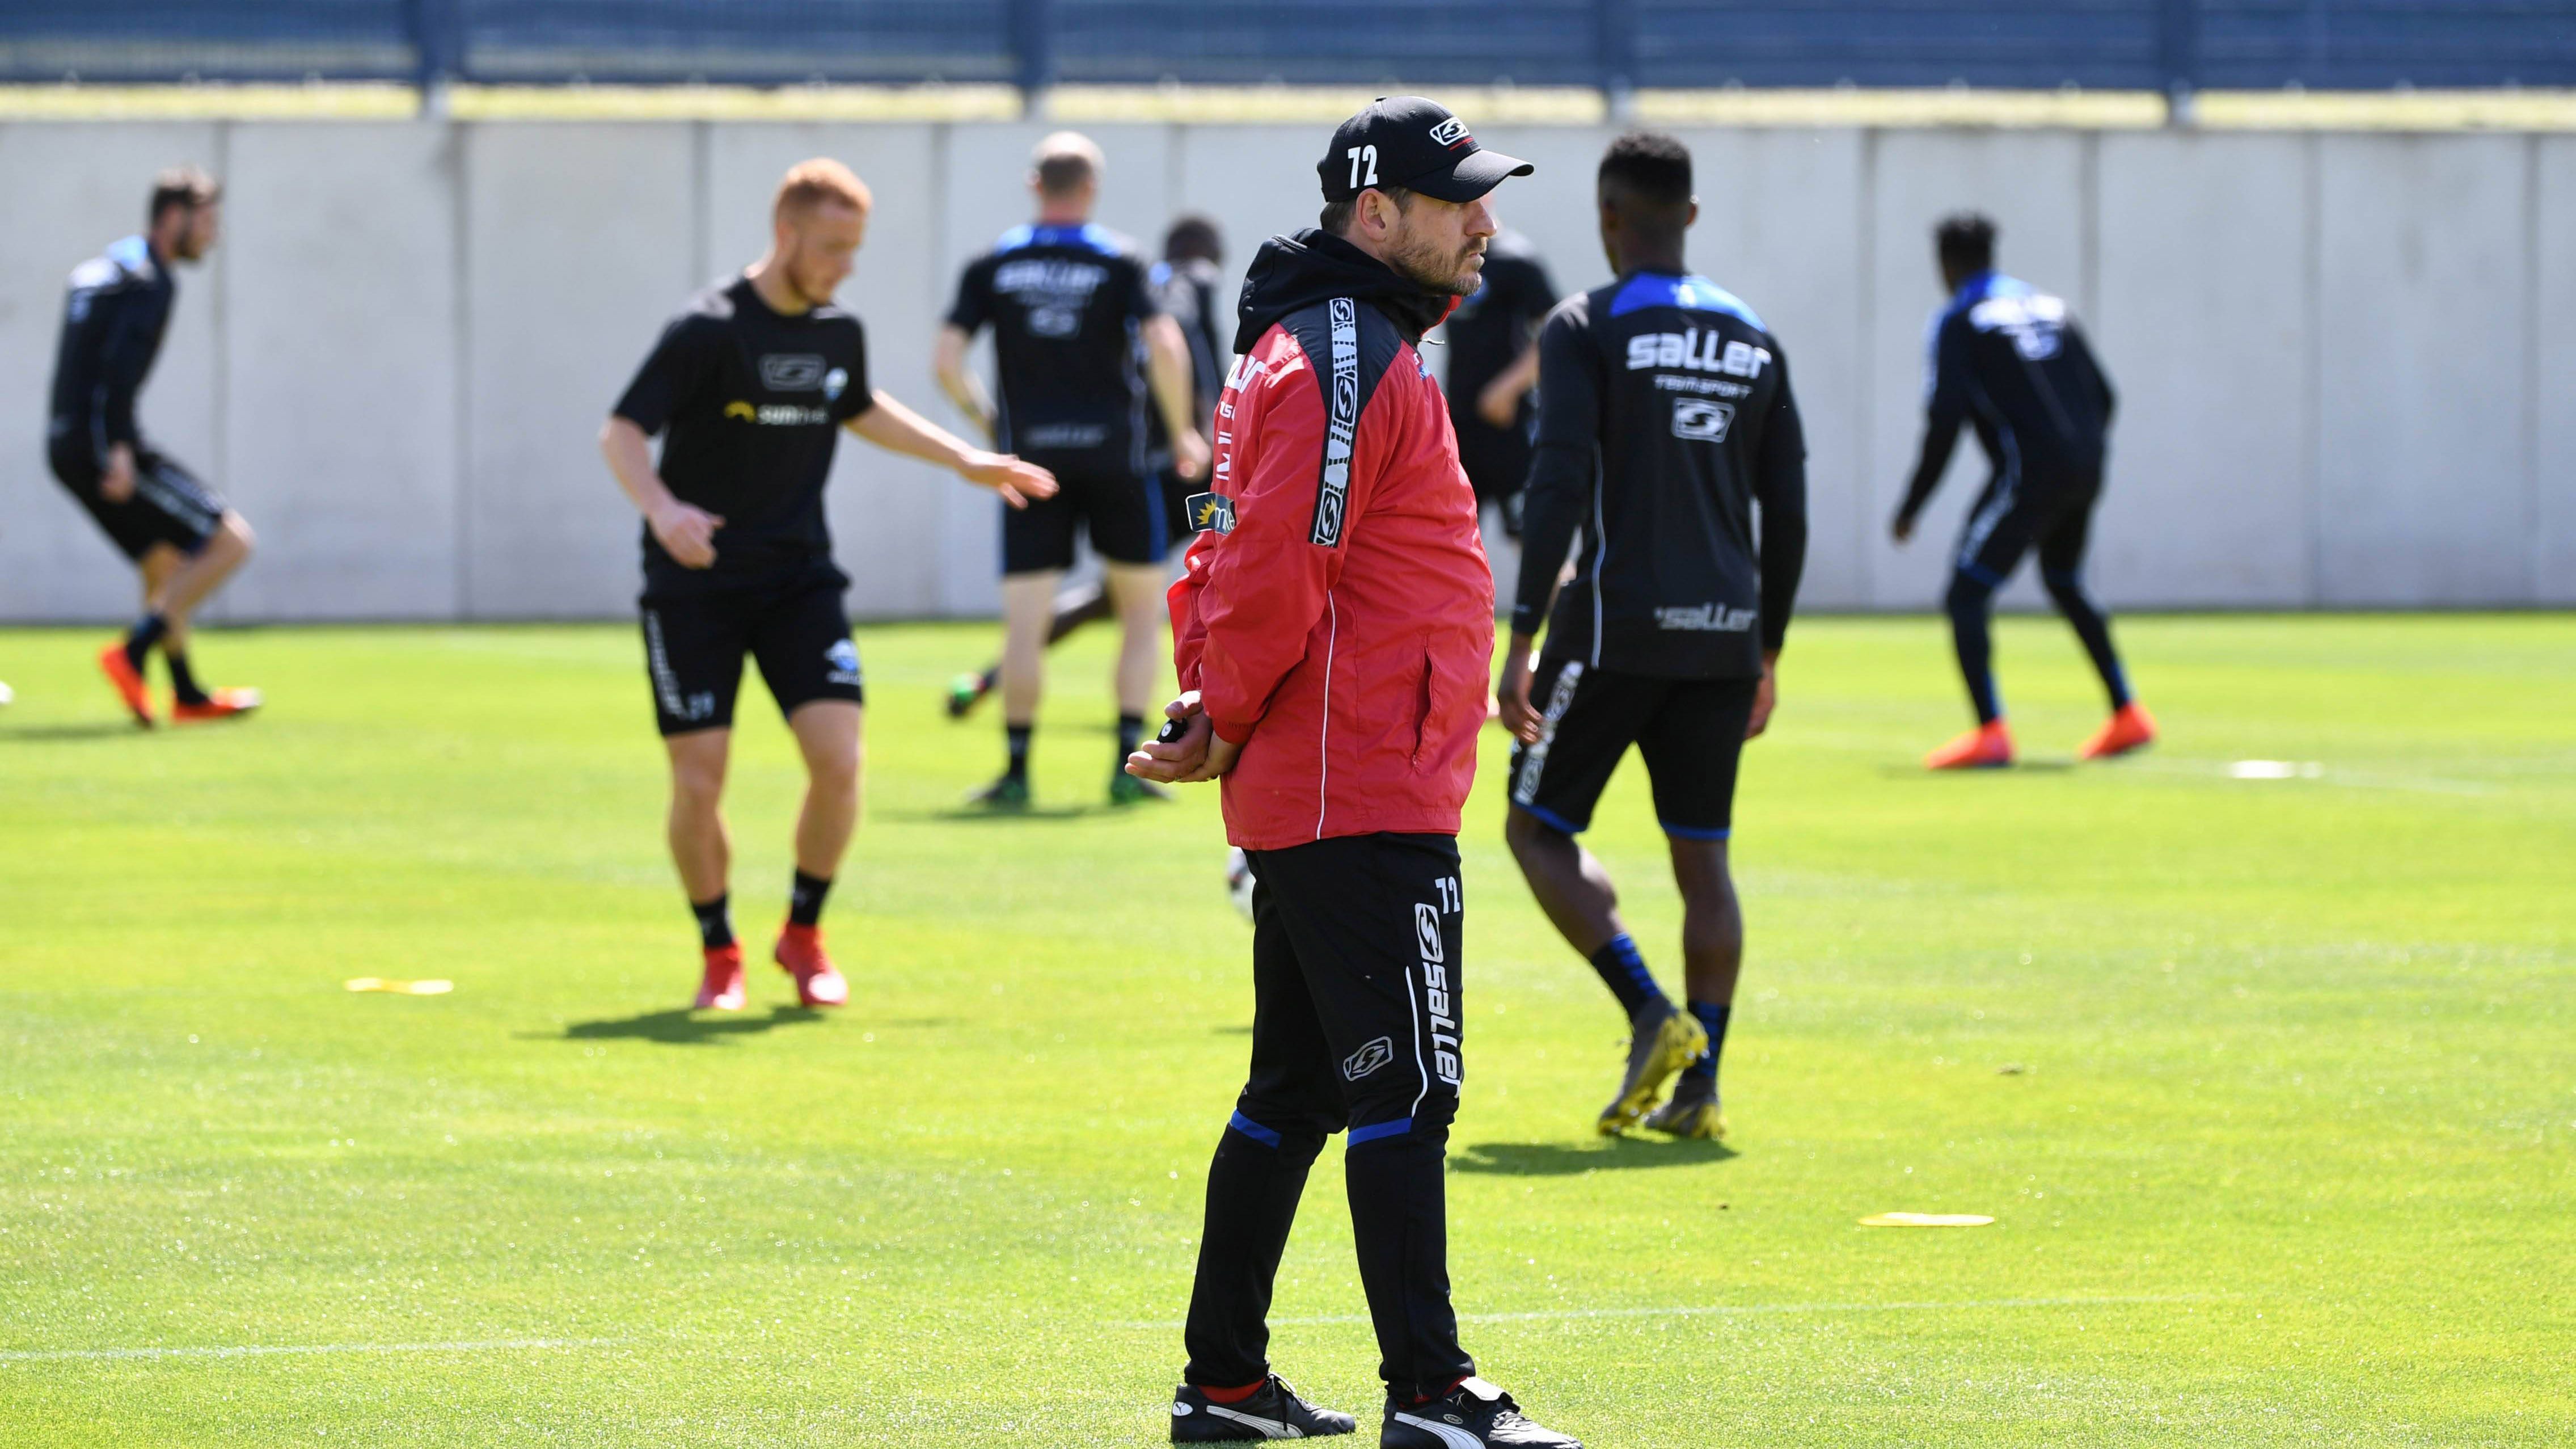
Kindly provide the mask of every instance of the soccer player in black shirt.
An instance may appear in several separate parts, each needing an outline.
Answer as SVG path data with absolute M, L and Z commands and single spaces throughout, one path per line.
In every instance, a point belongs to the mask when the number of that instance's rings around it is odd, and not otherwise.
M 719 809 L 743 656 L 754 657 L 803 754 L 809 782 L 797 825 L 791 911 L 773 953 L 808 1007 L 842 1005 L 848 988 L 823 949 L 818 926 L 824 901 L 857 820 L 863 679 L 841 598 L 849 580 L 833 565 L 822 500 L 838 429 L 949 468 L 1013 505 L 1054 492 L 1043 468 L 967 445 L 870 385 L 862 324 L 832 301 L 863 238 L 872 199 L 861 181 L 839 162 L 816 159 L 790 169 L 775 196 L 772 249 L 734 281 L 703 293 L 670 324 L 602 428 L 601 445 L 610 470 L 644 519 L 641 612 L 647 669 L 674 779 L 667 838 L 702 937 L 705 970 L 696 1006 L 730 1010 L 744 1005 L 743 959 L 728 913 L 729 840 Z M 649 439 L 665 434 L 657 468 Z
M 1936 252 L 1949 299 L 1931 326 L 1926 428 L 1918 463 L 1890 531 L 1900 545 L 1910 539 L 1920 511 L 1942 479 L 1963 422 L 1971 421 L 1994 470 L 1961 533 L 1946 601 L 1959 663 L 1977 716 L 1978 727 L 1930 753 L 1924 763 L 1934 769 L 1997 767 L 2012 764 L 2013 748 L 1991 670 L 1990 602 L 2025 553 L 2037 545 L 2044 587 L 2083 643 L 2108 693 L 2113 716 L 2078 752 L 2085 759 L 2113 757 L 2142 748 L 2154 739 L 2154 723 L 2133 697 L 2111 639 L 2107 616 L 2083 586 L 2081 573 L 2093 509 L 2101 488 L 2115 395 L 2063 301 L 1995 271 L 1993 263 L 1994 224 L 1983 216 L 1961 213 L 1936 227 Z
M 1073 565 L 1076 525 L 1084 526 L 1097 553 L 1125 636 L 1115 672 L 1119 750 L 1108 785 L 1113 804 L 1169 796 L 1161 787 L 1123 773 L 1125 759 L 1141 737 L 1161 658 L 1168 526 L 1148 461 L 1147 396 L 1163 416 L 1178 472 L 1191 479 L 1204 473 L 1209 450 L 1196 425 L 1188 342 L 1152 296 L 1146 265 L 1124 239 L 1089 222 L 1105 163 L 1096 144 L 1065 131 L 1039 143 L 1030 180 L 1039 213 L 1034 224 L 1014 228 L 965 270 L 935 354 L 934 368 L 951 399 L 1001 446 L 1048 467 L 1062 486 L 1053 499 L 1002 517 L 1005 638 L 1001 676 L 1008 749 L 1007 772 L 976 799 L 1000 809 L 1028 804 L 1027 755 L 1042 688 L 1048 622 L 1063 573 Z M 972 338 L 992 327 L 1002 402 L 997 409 L 965 361 Z
M 1147 275 L 1156 304 L 1179 326 L 1189 347 L 1194 395 L 1194 417 L 1211 417 L 1231 354 L 1218 331 L 1225 309 L 1218 296 L 1222 283 L 1223 237 L 1213 220 L 1189 214 L 1175 221 L 1166 234 L 1163 259 Z M 1198 479 L 1180 473 L 1162 415 L 1158 409 L 1148 412 L 1149 467 L 1156 472 L 1161 490 L 1167 538 L 1171 546 L 1182 546 L 1195 534 L 1187 515 L 1187 499 L 1201 487 Z M 1111 617 L 1113 611 L 1105 578 L 1069 587 L 1056 597 L 1043 646 L 1048 649 L 1086 624 Z M 976 673 L 961 674 L 952 682 L 946 705 L 950 719 L 961 719 L 998 686 L 1001 666 L 997 662 Z
M 215 244 L 220 230 L 220 187 L 194 168 L 177 168 L 157 177 L 148 206 L 148 231 L 113 243 L 102 256 L 82 264 L 70 277 L 52 392 L 47 453 L 52 471 L 142 574 L 144 614 L 121 641 L 102 650 L 99 666 L 139 725 L 156 720 L 144 676 L 149 653 L 159 647 L 172 682 L 171 718 L 180 724 L 239 716 L 259 706 L 256 689 L 205 689 L 194 679 L 188 656 L 192 612 L 248 558 L 255 540 L 246 519 L 192 472 L 144 440 L 136 419 L 136 400 L 158 354 L 175 299 L 174 264 L 198 262 Z
M 1506 228 L 1488 246 L 1483 287 L 1462 301 L 1445 325 L 1448 358 L 1445 388 L 1462 463 L 1481 506 L 1492 505 L 1499 511 L 1506 536 L 1518 538 L 1521 532 L 1520 494 L 1530 463 L 1531 392 L 1539 376 L 1534 334 L 1559 299 L 1541 259 L 1527 237 Z
M 1743 926 L 1727 860 L 1739 750 L 1765 728 L 1774 704 L 1774 673 L 1802 572 L 1806 525 L 1803 433 L 1781 345 L 1745 305 L 1684 266 L 1684 231 L 1697 217 L 1688 150 L 1668 135 L 1635 132 L 1612 143 L 1598 170 L 1602 243 L 1618 280 L 1556 307 L 1541 332 L 1538 424 L 1512 633 L 1497 687 L 1504 723 L 1515 735 L 1506 837 L 1544 912 L 1609 985 L 1630 1019 L 1631 1048 L 1619 1088 L 1597 1123 L 1606 1135 L 1637 1123 L 1690 1138 L 1723 1135 L 1716 1075 L 1742 954 Z M 1684 904 L 1685 1013 L 1661 993 L 1619 915 L 1615 890 L 1600 862 L 1576 842 L 1614 769 L 1634 742 L 1643 755 Z M 1579 531 L 1576 576 L 1559 592 L 1558 574 Z M 1645 1115 L 1676 1070 L 1682 1077 L 1669 1104 Z M 1533 675 L 1530 647 L 1544 617 L 1547 640 Z

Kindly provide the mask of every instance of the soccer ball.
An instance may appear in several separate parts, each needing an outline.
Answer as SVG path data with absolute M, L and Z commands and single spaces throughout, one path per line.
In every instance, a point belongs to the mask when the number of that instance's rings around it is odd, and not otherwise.
M 1255 880 L 1245 852 L 1239 847 L 1230 847 L 1228 855 L 1225 876 L 1227 891 L 1232 903 L 1247 922 L 1253 920 L 1253 895 Z

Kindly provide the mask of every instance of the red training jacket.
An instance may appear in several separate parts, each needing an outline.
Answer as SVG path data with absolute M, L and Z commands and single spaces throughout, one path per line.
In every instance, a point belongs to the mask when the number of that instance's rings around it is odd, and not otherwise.
M 1217 410 L 1210 500 L 1169 601 L 1181 687 L 1199 690 L 1217 735 L 1244 747 L 1221 789 L 1229 841 L 1248 849 L 1277 849 L 1329 837 L 1385 832 L 1457 833 L 1474 772 L 1494 636 L 1494 587 L 1444 399 L 1408 333 L 1388 313 L 1420 321 L 1419 292 L 1384 310 L 1366 295 L 1383 284 L 1345 274 L 1371 259 L 1335 239 L 1272 239 L 1246 293 L 1244 331 L 1262 326 L 1225 384 Z M 1266 320 L 1253 298 L 1267 284 L 1276 320 Z

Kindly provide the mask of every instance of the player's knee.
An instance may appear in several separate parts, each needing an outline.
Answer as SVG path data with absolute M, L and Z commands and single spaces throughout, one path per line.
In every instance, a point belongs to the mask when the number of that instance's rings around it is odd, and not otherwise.
M 2054 601 L 2062 605 L 2083 605 L 2089 602 L 2080 573 L 2076 571 L 2043 570 L 2041 576 L 2044 588 Z
M 1531 853 L 1568 838 L 1525 809 L 1511 808 L 1505 812 L 1504 831 L 1506 843 L 1516 857 L 1526 863 Z
M 672 786 L 675 801 L 685 807 L 712 809 L 721 798 L 725 773 L 722 759 L 684 756 L 674 758 L 672 765 Z
M 1945 609 L 1955 621 L 1982 616 L 1994 592 L 1990 585 L 1963 570 L 1954 573 L 1944 600 Z
M 1295 1159 L 1310 1160 L 1318 1153 L 1325 1138 L 1342 1125 L 1338 1105 L 1285 1102 L 1246 1096 L 1238 1105 L 1227 1125 L 1227 1133 Z
M 229 547 L 237 558 L 246 559 L 255 551 L 257 544 L 255 532 L 245 517 L 237 511 L 228 510 L 220 517 L 219 532 L 227 539 Z

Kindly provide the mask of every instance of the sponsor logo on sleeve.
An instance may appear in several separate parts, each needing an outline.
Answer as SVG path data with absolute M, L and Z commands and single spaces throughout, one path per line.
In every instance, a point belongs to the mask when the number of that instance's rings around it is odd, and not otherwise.
M 1235 501 L 1224 495 L 1210 492 L 1193 495 L 1186 500 L 1186 512 L 1191 529 L 1196 532 L 1214 532 L 1221 535 L 1230 534 L 1235 526 Z
M 1330 376 L 1327 388 L 1328 423 L 1310 542 L 1321 547 L 1336 547 L 1341 541 L 1359 406 L 1358 387 L 1358 327 L 1355 302 L 1348 298 L 1333 298 L 1328 304 L 1330 347 Z

